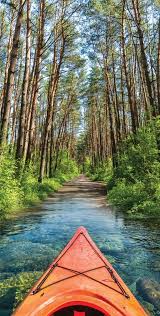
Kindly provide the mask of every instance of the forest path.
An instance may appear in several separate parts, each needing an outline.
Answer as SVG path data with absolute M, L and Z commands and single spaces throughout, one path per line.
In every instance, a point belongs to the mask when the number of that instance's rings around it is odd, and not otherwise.
M 96 182 L 91 181 L 91 180 L 83 174 L 69 182 L 65 183 L 63 187 L 56 193 L 51 197 L 54 198 L 60 198 L 62 195 L 63 199 L 65 197 L 73 199 L 74 198 L 88 198 L 92 200 L 94 200 L 101 205 L 105 205 L 106 203 L 106 188 L 105 184 L 99 181 L 94 181 Z

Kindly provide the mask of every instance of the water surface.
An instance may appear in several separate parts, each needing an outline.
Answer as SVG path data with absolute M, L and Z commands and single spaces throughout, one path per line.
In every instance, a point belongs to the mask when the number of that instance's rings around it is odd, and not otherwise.
M 135 283 L 137 279 L 146 277 L 156 281 L 160 282 L 160 220 L 144 220 L 138 221 L 126 219 L 121 213 L 113 210 L 105 204 L 104 188 L 98 184 L 93 184 L 88 182 L 81 177 L 76 182 L 68 184 L 53 197 L 51 197 L 38 208 L 34 208 L 24 212 L 2 227 L 0 233 L 0 280 L 1 284 L 0 291 L 0 316 L 10 316 L 14 304 L 16 293 L 16 284 L 14 291 L 9 286 L 9 281 L 14 276 L 18 277 L 25 272 L 30 273 L 34 271 L 44 271 L 49 264 L 69 240 L 77 228 L 82 225 L 87 228 L 91 236 L 111 263 L 127 284 L 135 293 L 139 300 L 144 303 L 140 295 L 136 291 Z M 149 305 L 152 315 L 160 316 L 160 312 Z M 2 285 L 4 281 L 8 283 L 8 288 L 3 289 Z

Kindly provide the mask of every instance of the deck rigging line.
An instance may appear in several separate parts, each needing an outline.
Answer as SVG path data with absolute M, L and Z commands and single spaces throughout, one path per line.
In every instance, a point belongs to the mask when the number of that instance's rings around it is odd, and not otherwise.
M 103 259 L 96 250 L 84 234 L 81 231 L 80 235 L 81 233 L 87 240 L 93 250 L 96 254 L 101 260 L 104 264 L 103 266 L 98 267 L 88 270 L 82 272 L 78 271 L 68 268 L 62 266 L 57 263 L 60 261 L 60 260 L 72 246 L 76 240 L 79 236 L 78 234 L 77 236 L 63 254 L 57 260 L 51 267 L 48 272 L 45 276 L 37 286 L 35 290 L 32 291 L 33 296 L 34 295 L 38 293 L 40 291 L 48 287 L 64 281 L 70 279 L 79 275 L 83 275 L 83 276 L 88 278 L 113 290 L 123 295 L 128 299 L 130 298 L 128 294 L 127 294 L 125 290 L 116 277 L 113 270 L 107 265 Z M 88 273 L 101 268 L 106 268 L 114 282 L 117 284 L 120 290 L 120 292 L 113 288 L 107 284 L 92 277 L 85 273 Z M 55 268 L 60 268 L 71 272 L 74 273 L 73 275 L 59 280 L 47 285 L 47 286 L 42 288 L 42 286 L 48 278 Z

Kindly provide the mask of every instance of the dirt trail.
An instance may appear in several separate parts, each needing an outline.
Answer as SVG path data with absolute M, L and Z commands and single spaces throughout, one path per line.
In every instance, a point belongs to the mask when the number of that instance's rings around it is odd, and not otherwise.
M 83 175 L 80 175 L 79 177 L 71 181 L 66 183 L 58 192 L 52 195 L 51 199 L 62 198 L 70 198 L 74 199 L 79 198 L 88 198 L 92 201 L 94 200 L 95 202 L 102 205 L 106 204 L 106 186 L 101 182 L 96 181 L 96 182 L 91 181 L 90 179 Z

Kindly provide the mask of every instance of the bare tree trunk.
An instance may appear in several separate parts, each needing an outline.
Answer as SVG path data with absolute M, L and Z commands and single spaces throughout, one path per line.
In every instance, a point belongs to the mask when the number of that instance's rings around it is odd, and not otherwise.
M 110 95 L 109 92 L 109 88 L 108 75 L 106 72 L 106 105 L 108 108 L 109 119 L 110 129 L 111 148 L 112 158 L 113 166 L 115 167 L 117 166 L 116 151 L 117 153 L 116 145 L 114 129 L 113 116 L 111 105 Z
M 160 17 L 159 20 L 158 33 L 159 35 L 158 42 L 158 46 L 157 61 L 157 89 L 158 105 L 158 112 L 160 115 Z
M 20 0 L 18 14 L 15 29 L 13 39 L 13 43 L 11 53 L 10 61 L 9 65 L 7 81 L 7 85 L 3 100 L 3 105 L 4 111 L 2 119 L 1 133 L 0 136 L 0 143 L 1 145 L 6 143 L 7 139 L 7 135 L 9 118 L 10 109 L 11 103 L 11 99 L 13 88 L 14 83 L 15 69 L 17 61 L 19 45 L 21 27 L 22 23 L 23 15 L 23 11 L 24 5 L 26 0 Z
M 127 134 L 126 117 L 126 110 L 125 106 L 124 91 L 124 85 L 123 70 L 123 62 L 121 65 L 121 99 L 122 111 L 123 115 L 122 119 L 123 125 L 122 123 L 123 136 L 125 137 Z
M 135 116 L 135 111 L 133 102 L 132 97 L 131 88 L 129 80 L 128 72 L 127 67 L 126 55 L 125 46 L 125 41 L 124 24 L 124 20 L 125 4 L 125 0 L 123 1 L 122 18 L 122 33 L 121 35 L 122 39 L 121 43 L 122 45 L 122 52 L 123 64 L 125 76 L 126 84 L 128 95 L 128 99 L 130 107 L 131 114 L 132 126 L 132 130 L 135 134 L 137 129 L 138 123 Z
M 117 139 L 117 144 L 121 139 L 121 129 L 120 114 L 119 112 L 120 108 L 118 96 L 117 91 L 116 77 L 115 68 L 115 63 L 113 54 L 112 52 L 112 56 L 113 72 L 113 88 L 114 96 L 115 112 L 116 129 Z
M 17 160 L 19 158 L 21 159 L 23 156 L 23 152 L 25 137 L 25 119 L 27 106 L 28 92 L 30 75 L 30 71 L 31 45 L 31 38 L 30 40 L 31 35 L 31 31 L 30 14 L 30 8 L 31 4 L 30 0 L 27 0 L 27 22 L 26 41 L 26 48 L 25 67 L 23 81 L 22 88 L 21 107 L 20 111 L 19 128 L 18 134 L 17 149 L 16 156 Z
M 39 178 L 39 182 L 42 182 L 44 175 L 45 168 L 46 162 L 47 147 L 48 141 L 48 137 L 51 130 L 52 125 L 52 121 L 54 108 L 55 100 L 57 89 L 59 79 L 60 69 L 61 67 L 64 54 L 65 46 L 65 38 L 64 34 L 63 25 L 61 30 L 62 36 L 62 40 L 60 52 L 60 57 L 59 62 L 60 63 L 56 64 L 57 54 L 57 49 L 56 44 L 55 42 L 53 61 L 51 76 L 49 87 L 48 96 L 48 104 L 46 121 L 45 126 L 44 136 L 44 140 L 42 146 L 41 160 Z M 57 33 L 56 31 L 56 35 L 57 37 Z
M 153 116 L 155 116 L 155 107 L 153 95 L 152 88 L 150 80 L 148 65 L 147 59 L 145 51 L 144 42 L 144 38 L 143 31 L 141 27 L 141 18 L 139 6 L 139 0 L 132 0 L 133 7 L 137 29 L 139 39 L 141 54 L 141 61 L 145 77 L 146 84 L 149 100 L 150 106 Z
M 12 48 L 13 40 L 13 25 L 15 17 L 15 10 L 12 10 L 11 16 L 11 20 L 10 29 L 9 38 L 7 48 L 7 58 L 5 66 L 4 81 L 4 82 L 0 97 L 0 106 L 1 118 L 1 122 L 3 117 L 4 111 L 4 105 L 3 103 L 4 97 L 6 90 L 7 85 L 8 71 L 9 68 L 10 58 Z
M 15 82 L 14 93 L 15 93 L 14 97 L 12 119 L 11 137 L 11 150 L 13 149 L 15 145 L 16 135 L 17 134 L 16 127 L 18 126 L 16 126 L 18 118 L 18 108 L 21 95 L 21 89 L 20 84 L 22 76 L 22 72 L 23 54 L 23 45 L 21 49 L 20 64 L 18 66 L 17 81 L 15 78 Z
M 44 34 L 45 14 L 45 0 L 41 0 L 40 5 L 40 11 L 39 26 L 39 30 L 37 46 L 35 70 L 33 79 L 33 83 L 31 95 L 30 116 L 29 114 L 29 134 L 27 148 L 25 155 L 24 153 L 24 160 L 26 160 L 30 161 L 32 157 L 34 149 L 34 145 L 35 125 L 35 120 L 37 103 L 37 99 L 39 87 L 40 71 L 40 67 L 42 59 L 43 48 L 44 42 Z

